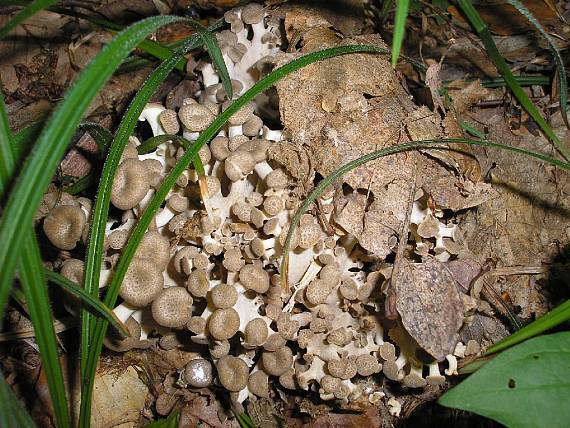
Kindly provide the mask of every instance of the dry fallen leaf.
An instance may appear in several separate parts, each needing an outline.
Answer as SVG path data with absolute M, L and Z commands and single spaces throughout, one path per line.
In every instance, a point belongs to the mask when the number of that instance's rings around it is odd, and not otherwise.
M 463 322 L 464 307 L 452 275 L 444 264 L 434 259 L 428 259 L 424 262 L 416 264 L 402 258 L 397 280 L 395 284 L 396 299 L 396 308 L 401 317 L 403 326 L 421 348 L 438 360 L 442 360 L 448 354 L 452 353 L 459 338 L 458 332 Z

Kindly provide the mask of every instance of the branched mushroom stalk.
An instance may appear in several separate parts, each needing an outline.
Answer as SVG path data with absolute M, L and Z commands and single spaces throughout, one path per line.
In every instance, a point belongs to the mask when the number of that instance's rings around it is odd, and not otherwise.
M 229 391 L 236 406 L 251 396 L 268 397 L 271 383 L 278 382 L 283 388 L 312 390 L 325 400 L 376 402 L 384 396 L 381 382 L 366 383 L 361 380 L 381 374 L 410 388 L 441 384 L 445 379 L 438 362 L 428 364 L 429 375 L 424 378 L 423 364 L 415 358 L 414 350 L 396 326 L 389 331 L 381 323 L 380 287 L 384 278 L 381 273 L 363 270 L 367 255 L 354 237 L 334 225 L 332 195 L 324 195 L 319 202 L 319 216 L 315 210 L 303 216 L 292 241 L 288 278 L 293 296 L 281 296 L 280 265 L 284 242 L 293 216 L 300 203 L 293 177 L 279 164 L 267 157 L 271 147 L 283 138 L 282 130 L 270 130 L 263 121 L 277 116 L 268 96 L 263 96 L 234 115 L 224 129 L 199 153 L 207 175 L 200 187 L 197 172 L 190 169 L 180 176 L 138 249 L 120 289 L 121 302 L 114 311 L 136 336 L 120 341 L 108 339 L 108 348 L 118 351 L 151 346 L 150 333 L 163 337 L 160 346 L 171 346 L 172 331 L 188 330 L 193 343 L 204 351 L 201 357 L 191 360 L 180 375 L 180 385 L 199 389 L 216 383 Z M 138 154 L 139 139 L 132 135 L 114 180 L 110 201 L 123 215 L 108 222 L 104 272 L 110 272 L 132 229 L 156 189 L 184 150 L 174 142 L 164 142 L 148 154 Z M 251 87 L 278 55 L 284 55 L 279 24 L 262 6 L 252 3 L 224 14 L 231 28 L 217 35 L 237 96 Z M 154 135 L 177 134 L 193 141 L 229 103 L 225 92 L 211 63 L 203 61 L 196 66 L 202 78 L 202 89 L 186 98 L 177 112 L 157 103 L 148 104 L 138 120 L 148 122 Z M 446 224 L 420 199 L 414 203 L 410 230 L 417 254 L 434 253 L 442 262 L 451 256 L 457 227 Z M 44 208 L 44 230 L 51 243 L 62 250 L 72 250 L 83 237 L 90 205 L 67 195 L 56 207 Z M 67 260 L 61 273 L 78 282 L 82 276 L 83 262 Z M 445 375 L 456 374 L 456 356 L 448 355 Z M 103 274 L 101 285 L 105 286 L 108 275 Z M 330 227 L 325 230 L 323 217 Z

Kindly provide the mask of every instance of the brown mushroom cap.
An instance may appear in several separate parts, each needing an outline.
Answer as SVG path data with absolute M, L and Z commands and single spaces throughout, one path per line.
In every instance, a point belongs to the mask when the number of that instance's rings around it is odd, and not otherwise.
M 84 212 L 79 206 L 67 205 L 60 205 L 50 211 L 43 224 L 43 229 L 46 235 L 52 244 L 58 248 L 65 250 L 70 250 L 75 248 L 82 235 L 86 222 L 86 217 Z
M 230 125 L 241 125 L 253 116 L 254 110 L 253 104 L 250 102 L 243 107 L 234 114 L 231 117 L 228 121 Z M 222 107 L 223 111 L 230 105 L 230 101 L 225 101 Z
M 315 222 L 298 227 L 298 244 L 302 249 L 307 249 L 312 247 L 318 243 L 321 237 L 321 229 L 319 225 Z
M 232 285 L 222 283 L 215 286 L 210 292 L 210 296 L 212 303 L 216 308 L 223 309 L 230 308 L 236 304 L 238 298 L 238 294 L 236 288 Z
M 240 323 L 240 318 L 238 313 L 232 308 L 228 308 L 226 309 L 216 309 L 210 316 L 208 322 L 208 328 L 210 333 L 215 339 L 220 340 L 228 339 L 234 336 L 238 331 Z
M 261 118 L 253 114 L 248 120 L 243 123 L 242 128 L 243 135 L 250 137 L 258 137 L 259 133 L 263 126 L 263 122 Z
M 240 271 L 244 265 L 246 261 L 242 258 L 242 254 L 240 249 L 236 247 L 229 249 L 225 251 L 223 260 L 222 264 L 227 270 L 231 272 L 235 272 Z
M 217 341 L 213 343 L 210 343 L 210 349 L 209 347 L 210 354 L 214 359 L 218 359 L 226 355 L 228 355 L 230 348 L 230 344 L 228 340 L 220 340 L 222 341 Z
M 181 121 L 188 130 L 195 132 L 203 131 L 208 127 L 215 118 L 215 115 L 206 107 L 197 103 L 191 103 L 182 106 L 179 111 L 178 114 Z
M 368 354 L 364 354 L 359 356 L 358 356 L 355 362 L 357 369 L 358 374 L 362 376 L 369 376 L 375 373 L 379 373 L 383 366 L 380 364 L 375 356 Z
M 71 258 L 63 262 L 60 272 L 61 275 L 74 282 L 80 285 L 83 283 L 84 269 L 84 263 L 82 260 Z
M 327 362 L 327 368 L 330 374 L 335 377 L 342 379 L 350 379 L 357 374 L 357 367 L 355 363 L 352 359 L 348 358 L 342 358 L 337 360 L 331 360 Z
M 265 10 L 263 6 L 259 4 L 255 3 L 250 3 L 243 7 L 241 13 L 241 18 L 245 24 L 255 24 L 259 22 L 264 18 L 265 14 Z
M 192 316 L 187 324 L 187 329 L 196 334 L 200 334 L 204 332 L 207 324 L 206 320 L 200 316 Z
M 324 303 L 332 291 L 332 287 L 328 283 L 323 280 L 319 279 L 315 279 L 308 285 L 305 291 L 305 295 L 308 302 L 313 305 Z
M 180 129 L 180 125 L 178 119 L 177 113 L 173 110 L 168 109 L 161 112 L 159 116 L 159 120 L 162 127 L 166 134 L 177 134 Z
M 280 197 L 275 195 L 271 195 L 266 197 L 263 204 L 263 208 L 266 213 L 270 216 L 275 216 L 285 209 L 285 201 Z
M 325 375 L 320 381 L 320 385 L 323 390 L 327 393 L 330 394 L 335 392 L 339 388 L 341 384 L 341 380 L 338 378 L 329 375 Z
M 136 159 L 127 159 L 119 165 L 113 182 L 111 194 L 111 201 L 114 206 L 122 210 L 127 210 L 134 207 L 144 198 L 148 191 L 150 186 L 148 175 L 148 171 L 144 163 Z
M 134 348 L 141 349 L 146 349 L 153 345 L 153 341 L 147 340 L 140 340 L 141 332 L 141 326 L 133 317 L 129 317 L 125 323 L 125 325 L 129 334 L 129 337 L 123 338 L 114 337 L 111 332 L 104 340 L 105 346 L 109 349 L 116 352 L 125 352 Z
M 264 351 L 261 358 L 263 366 L 264 371 L 270 375 L 279 376 L 286 372 L 292 366 L 293 362 L 293 356 L 292 351 L 289 347 L 285 346 L 273 352 Z
M 190 273 L 186 282 L 186 286 L 189 292 L 195 297 L 205 297 L 209 289 L 210 285 L 207 272 L 203 269 L 196 269 Z
M 162 272 L 156 265 L 145 260 L 134 259 L 131 263 L 123 280 L 120 290 L 120 296 L 124 299 L 126 303 L 135 307 L 144 307 L 153 301 L 163 288 L 164 284 L 164 280 Z
M 343 327 L 332 331 L 327 337 L 327 342 L 339 346 L 346 346 L 352 339 L 352 332 Z
M 201 388 L 209 386 L 213 382 L 212 364 L 206 360 L 201 358 L 197 358 L 189 361 L 186 365 L 184 372 L 184 379 L 187 384 L 193 387 L 197 388 Z
M 155 321 L 159 324 L 166 327 L 177 328 L 184 326 L 189 322 L 192 314 L 192 308 L 193 300 L 189 293 L 182 287 L 169 287 L 161 291 L 152 303 L 152 315 Z
M 249 376 L 248 383 L 248 387 L 250 391 L 258 397 L 267 398 L 269 397 L 268 376 L 262 371 L 260 370 L 253 373 Z
M 239 274 L 239 281 L 245 288 L 254 290 L 258 293 L 265 293 L 269 288 L 269 275 L 260 265 L 256 264 L 247 264 L 240 269 Z
M 218 136 L 213 139 L 210 144 L 210 150 L 212 155 L 216 160 L 223 161 L 229 156 L 231 152 L 228 147 L 229 139 L 225 137 Z
M 247 151 L 238 150 L 238 151 L 233 152 L 224 160 L 224 170 L 226 175 L 231 181 L 235 182 L 241 179 L 248 174 L 252 172 L 255 166 L 256 162 L 251 153 Z
M 227 355 L 220 358 L 216 365 L 219 380 L 221 385 L 228 390 L 233 392 L 237 392 L 247 387 L 249 371 L 246 363 L 239 358 Z
M 170 244 L 167 238 L 156 231 L 148 231 L 144 236 L 135 254 L 135 258 L 145 260 L 156 265 L 159 269 L 164 270 L 170 261 Z
M 264 344 L 268 337 L 268 330 L 267 323 L 261 318 L 256 318 L 250 321 L 249 321 L 245 328 L 245 341 L 247 345 L 254 346 L 260 346 Z
M 263 348 L 267 351 L 268 351 L 272 352 L 282 348 L 286 345 L 286 340 L 278 333 L 274 333 L 272 334 L 271 334 L 263 345 Z
M 293 390 L 297 389 L 297 385 L 295 379 L 295 372 L 293 368 L 289 368 L 286 372 L 279 376 L 279 384 L 285 388 Z

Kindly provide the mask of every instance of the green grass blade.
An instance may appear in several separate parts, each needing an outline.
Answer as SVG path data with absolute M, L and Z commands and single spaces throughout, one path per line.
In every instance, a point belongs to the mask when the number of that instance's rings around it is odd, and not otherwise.
M 56 420 L 59 427 L 70 427 L 71 423 L 68 409 L 62 372 L 59 360 L 57 340 L 53 324 L 46 279 L 43 273 L 43 266 L 38 244 L 32 229 L 24 227 L 24 250 L 19 259 L 19 273 L 21 286 L 26 302 L 28 312 L 34 328 L 43 368 L 45 373 Z M 16 160 L 13 137 L 10 129 L 3 124 L 0 128 L 0 144 L 2 155 L 0 159 L 0 169 L 3 173 L 0 182 L 0 187 L 5 190 L 8 182 L 5 177 L 11 178 L 16 170 Z M 0 95 L 0 116 L 6 117 L 3 96 Z M 0 122 L 6 122 L 1 118 Z
M 2 371 L 0 371 L 0 426 L 4 427 L 35 428 L 36 426 L 28 413 L 14 394 L 4 378 Z
M 280 67 L 258 82 L 238 99 L 232 102 L 224 112 L 217 117 L 192 146 L 185 153 L 162 183 L 136 225 L 126 246 L 123 250 L 104 301 L 108 307 L 113 307 L 116 301 L 121 283 L 137 248 L 155 213 L 181 173 L 187 168 L 202 146 L 212 139 L 232 115 L 255 97 L 269 88 L 276 82 L 291 73 L 305 66 L 315 62 L 336 56 L 353 53 L 390 53 L 386 49 L 368 45 L 348 45 L 310 53 L 294 60 Z M 91 338 L 92 342 L 91 351 L 88 356 L 86 370 L 84 378 L 88 380 L 94 378 L 107 326 L 106 321 L 98 320 Z M 91 401 L 92 385 L 84 386 L 82 397 L 87 404 Z M 85 410 L 81 414 L 80 424 L 84 427 L 88 426 L 89 420 Z M 103 228 L 99 233 L 105 233 Z
M 52 115 L 29 156 L 26 160 L 10 194 L 0 221 L 0 258 L 0 314 L 3 314 L 14 276 L 17 260 L 24 244 L 24 237 L 27 232 L 27 227 L 32 225 L 32 218 L 40 203 L 44 193 L 83 115 L 98 91 L 110 77 L 119 64 L 140 41 L 163 25 L 179 21 L 181 18 L 166 16 L 159 16 L 140 21 L 117 35 L 96 57 L 83 71 L 69 90 Z
M 517 0 L 509 0 L 507 1 L 520 12 L 539 32 L 547 42 L 556 64 L 559 79 L 560 105 L 563 120 L 567 128 L 570 128 L 567 114 L 568 90 L 567 79 L 564 62 L 558 49 L 553 39 L 540 23 L 524 5 Z
M 6 36 L 10 32 L 23 22 L 28 19 L 36 13 L 56 3 L 58 0 L 36 0 L 30 3 L 5 25 L 4 27 L 0 28 L 0 39 Z
M 192 144 L 192 142 L 181 136 L 177 135 L 170 135 L 166 134 L 149 138 L 142 143 L 137 147 L 138 154 L 146 154 L 151 152 L 155 150 L 161 144 L 168 141 L 175 141 L 184 147 L 186 151 Z M 205 176 L 205 170 L 202 162 L 199 156 L 193 159 L 193 164 L 197 174 L 201 177 Z
M 195 48 L 199 43 L 199 37 L 203 40 L 209 32 L 205 29 L 189 39 L 168 59 L 159 66 L 147 79 L 131 103 L 122 119 L 110 148 L 101 176 L 96 199 L 92 214 L 92 221 L 85 265 L 84 289 L 94 297 L 98 293 L 100 268 L 103 255 L 103 246 L 105 235 L 105 228 L 109 210 L 111 189 L 114 176 L 124 149 L 142 111 L 152 95 L 158 87 L 165 79 L 185 53 Z M 88 396 L 87 400 L 82 400 L 80 412 L 80 426 L 88 426 L 90 419 L 91 395 L 93 384 L 94 369 L 89 375 L 85 370 L 88 358 L 93 354 L 90 348 L 95 327 L 93 319 L 89 312 L 84 311 L 82 316 L 81 339 L 81 373 L 83 381 L 82 388 L 82 396 Z M 94 365 L 100 356 L 98 352 Z
M 6 112 L 3 93 L 0 89 L 0 197 L 3 195 L 9 184 L 12 178 L 13 172 L 14 171 L 8 161 L 9 160 L 13 159 L 13 149 L 14 145 L 13 136 L 9 125 L 9 121 Z
M 396 13 L 395 17 L 393 37 L 392 46 L 392 53 L 391 62 L 393 67 L 397 66 L 397 62 L 400 55 L 401 49 L 403 42 L 405 33 L 405 29 L 409 6 L 409 0 L 397 0 Z
M 28 307 L 35 334 L 35 339 L 39 348 L 39 353 L 45 373 L 56 420 L 58 427 L 72 427 L 66 397 L 64 380 L 59 359 L 57 339 L 53 324 L 53 317 L 49 303 L 49 296 L 47 290 L 47 284 L 42 267 L 42 261 L 37 242 L 29 228 L 21 258 L 19 271 L 22 287 Z
M 293 236 L 301 217 L 307 210 L 312 203 L 325 191 L 327 187 L 341 178 L 346 173 L 372 160 L 389 155 L 406 151 L 429 148 L 434 145 L 439 145 L 438 149 L 449 149 L 448 144 L 460 144 L 476 145 L 507 150 L 538 159 L 567 170 L 570 170 L 570 164 L 550 157 L 542 154 L 515 147 L 495 143 L 484 140 L 475 140 L 463 138 L 450 139 L 425 140 L 401 144 L 370 153 L 352 161 L 340 167 L 328 176 L 322 180 L 308 196 L 292 218 L 290 227 L 285 241 L 282 259 L 282 287 L 284 291 L 288 291 L 288 286 L 287 277 L 290 247 Z
M 491 354 L 505 349 L 546 331 L 570 319 L 570 300 L 568 300 L 543 316 L 524 327 L 520 330 L 504 339 L 491 347 L 485 352 L 485 355 Z
M 510 69 L 496 46 L 488 28 L 472 4 L 470 0 L 458 0 L 458 4 L 483 42 L 488 54 L 505 79 L 511 90 L 517 99 L 545 134 L 554 144 L 558 151 L 563 155 L 566 160 L 570 160 L 570 150 L 565 143 L 563 143 L 553 131 L 541 114 L 537 108 L 528 97 L 513 75 Z
M 94 312 L 101 317 L 105 319 L 112 324 L 117 331 L 124 337 L 130 336 L 129 335 L 127 328 L 116 316 L 113 311 L 103 304 L 103 302 L 93 297 L 89 294 L 79 285 L 58 273 L 44 268 L 44 272 L 47 278 L 47 280 L 72 294 L 77 297 Z
M 113 137 L 110 131 L 100 125 L 96 123 L 90 122 L 83 122 L 78 126 L 83 130 L 89 133 L 89 134 L 95 141 L 101 154 L 104 154 L 107 149 L 111 143 Z
M 95 174 L 91 171 L 84 176 L 80 178 L 75 182 L 63 188 L 64 191 L 72 195 L 76 195 L 84 191 L 94 184 L 96 179 Z
M 16 164 L 20 164 L 21 160 L 29 153 L 34 143 L 39 136 L 44 125 L 44 122 L 38 122 L 30 125 L 24 128 L 14 135 L 14 147 L 13 145 L 14 155 L 16 160 Z
M 180 416 L 180 412 L 177 410 L 170 413 L 166 419 L 157 420 L 145 426 L 145 428 L 177 428 L 179 425 Z

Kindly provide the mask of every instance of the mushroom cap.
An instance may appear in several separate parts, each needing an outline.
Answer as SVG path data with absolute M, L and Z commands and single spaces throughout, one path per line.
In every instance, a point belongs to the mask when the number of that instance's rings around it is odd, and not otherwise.
M 185 288 L 173 286 L 162 290 L 152 302 L 152 315 L 155 321 L 159 324 L 166 327 L 177 328 L 184 326 L 189 322 L 192 315 L 192 308 L 193 300 L 191 296 Z
M 156 231 L 148 231 L 143 237 L 139 246 L 135 254 L 135 258 L 149 261 L 150 263 L 154 263 L 160 270 L 164 270 L 170 261 L 170 244 L 167 238 Z
M 280 197 L 276 195 L 271 195 L 266 197 L 263 204 L 263 208 L 266 213 L 270 216 L 275 216 L 285 209 L 285 201 Z
M 131 263 L 123 280 L 120 290 L 120 295 L 125 301 L 128 304 L 135 307 L 144 307 L 153 301 L 163 288 L 164 284 L 164 278 L 161 270 L 156 265 L 145 260 L 134 259 Z
M 358 356 L 355 362 L 357 369 L 358 374 L 362 376 L 369 376 L 375 373 L 379 373 L 383 366 L 380 364 L 375 356 L 368 354 L 364 354 L 359 356 Z
M 293 368 L 289 368 L 286 372 L 279 376 L 279 384 L 285 388 L 293 390 L 297 389 L 297 385 L 295 379 L 295 372 Z
M 232 137 L 231 137 L 228 144 L 228 147 L 231 152 L 238 150 L 240 146 L 241 146 L 248 141 L 250 141 L 248 137 L 244 135 L 236 135 Z
M 210 296 L 212 303 L 216 308 L 223 309 L 230 308 L 234 306 L 237 302 L 238 298 L 238 294 L 236 289 L 233 285 L 221 283 L 212 288 L 210 292 Z
M 316 279 L 307 285 L 305 292 L 305 296 L 307 300 L 310 304 L 315 305 L 325 303 L 326 299 L 331 294 L 332 288 L 328 283 L 321 279 Z
M 212 382 L 213 378 L 213 371 L 212 364 L 207 360 L 202 358 L 198 358 L 189 361 L 186 365 L 184 372 L 184 379 L 187 384 L 193 387 L 197 388 L 201 388 L 209 386 Z
M 224 162 L 224 170 L 226 175 L 231 181 L 235 182 L 241 179 L 245 176 L 253 171 L 256 163 L 254 158 L 251 153 L 247 151 L 238 150 L 234 152 L 231 152 Z
M 396 359 L 396 352 L 395 347 L 392 343 L 388 342 L 384 342 L 380 347 L 378 351 L 379 356 L 384 360 L 387 361 L 395 361 Z
M 420 388 L 425 386 L 427 382 L 426 381 L 426 380 L 415 373 L 412 373 L 405 376 L 403 382 L 404 385 L 411 388 Z
M 219 380 L 221 385 L 228 390 L 233 392 L 237 392 L 245 388 L 248 384 L 249 370 L 247 364 L 239 358 L 227 355 L 220 358 L 216 365 Z
M 238 313 L 232 308 L 228 308 L 226 309 L 216 309 L 210 316 L 208 322 L 208 329 L 210 333 L 215 339 L 220 340 L 228 339 L 234 336 L 238 331 L 240 324 L 240 318 Z
M 332 331 L 327 337 L 327 343 L 334 344 L 338 346 L 345 346 L 350 343 L 353 337 L 352 332 L 343 327 L 337 329 Z
M 187 328 L 192 332 L 196 334 L 200 334 L 204 332 L 206 327 L 207 322 L 205 319 L 200 316 L 192 316 L 188 322 L 187 324 Z
M 241 250 L 237 247 L 233 247 L 225 251 L 224 256 L 222 264 L 227 270 L 231 272 L 235 272 L 240 271 L 245 264 L 245 261 L 242 256 Z
M 246 264 L 240 269 L 239 274 L 239 281 L 245 288 L 253 290 L 261 294 L 266 292 L 269 288 L 270 283 L 269 279 L 269 275 L 260 265 L 256 264 Z
M 136 159 L 126 159 L 119 165 L 113 182 L 111 194 L 111 201 L 114 206 L 122 210 L 127 210 L 134 207 L 144 198 L 148 191 L 150 186 L 148 175 L 148 171 L 144 163 Z
M 60 272 L 61 275 L 74 282 L 77 284 L 82 285 L 83 281 L 84 271 L 84 263 L 82 260 L 71 258 L 63 262 Z
M 166 134 L 176 134 L 180 131 L 180 126 L 177 114 L 174 110 L 166 109 L 159 114 L 159 120 L 162 127 Z
M 255 3 L 250 3 L 243 7 L 241 13 L 241 18 L 245 24 L 255 24 L 259 22 L 264 18 L 265 14 L 265 9 L 262 5 Z
M 251 219 L 251 214 L 252 206 L 250 203 L 243 201 L 239 201 L 234 203 L 231 208 L 232 212 L 240 221 L 245 222 L 249 222 Z
M 231 153 L 228 147 L 229 139 L 225 137 L 218 136 L 213 139 L 210 144 L 210 150 L 212 155 L 216 160 L 220 161 L 224 161 Z
M 340 293 L 345 299 L 350 300 L 356 300 L 358 297 L 358 288 L 357 284 L 355 280 L 349 277 L 346 277 L 342 279 L 341 287 L 340 285 L 339 289 Z
M 244 332 L 246 345 L 255 346 L 255 347 L 263 345 L 266 341 L 268 337 L 268 328 L 266 322 L 261 318 L 255 318 L 248 322 L 246 326 Z
M 243 107 L 230 117 L 228 121 L 230 125 L 236 126 L 237 125 L 241 125 L 245 122 L 251 118 L 254 112 L 254 105 L 250 102 Z M 222 107 L 224 111 L 230 104 L 227 100 Z
M 329 375 L 325 375 L 320 381 L 320 385 L 324 392 L 331 394 L 338 390 L 341 384 L 341 380 L 338 378 Z
M 259 397 L 265 398 L 269 398 L 269 394 L 268 377 L 263 371 L 259 370 L 250 375 L 248 381 L 248 389 L 254 394 Z
M 113 231 L 106 237 L 108 246 L 115 250 L 122 249 L 126 244 L 128 240 L 129 235 L 129 231 L 123 229 L 119 229 Z
M 288 346 L 284 346 L 273 352 L 263 351 L 261 359 L 264 371 L 269 374 L 275 376 L 279 376 L 286 372 L 292 366 L 293 362 L 293 356 L 292 351 Z
M 270 188 L 279 189 L 287 187 L 288 183 L 288 178 L 286 172 L 282 168 L 278 168 L 269 173 L 265 179 L 266 186 Z
M 396 381 L 400 380 L 399 369 L 397 365 L 394 360 L 390 360 L 383 363 L 382 370 L 384 374 L 388 379 Z
M 220 341 L 216 341 L 212 343 L 210 343 L 210 354 L 214 359 L 218 359 L 226 355 L 228 355 L 230 348 L 230 344 L 228 340 L 222 340 Z
M 202 269 L 196 269 L 190 273 L 186 282 L 186 286 L 189 292 L 195 297 L 204 297 L 206 296 L 210 286 L 210 282 L 206 270 Z
M 52 244 L 58 248 L 65 250 L 70 250 L 75 248 L 82 235 L 86 222 L 86 216 L 84 212 L 79 206 L 69 205 L 60 205 L 49 212 L 48 216 L 44 219 L 43 228 L 44 232 Z
M 321 227 L 315 222 L 311 222 L 313 223 L 301 226 L 297 229 L 298 231 L 298 246 L 304 249 L 307 249 L 312 247 L 318 243 L 321 237 Z
M 266 341 L 263 345 L 263 348 L 267 351 L 273 352 L 285 346 L 286 344 L 286 340 L 278 333 L 273 333 L 268 337 Z
M 183 105 L 178 112 L 179 118 L 188 131 L 197 132 L 205 130 L 212 122 L 215 118 L 215 115 L 205 106 L 195 103 L 190 103 L 192 104 Z
M 343 358 L 336 360 L 331 360 L 327 362 L 327 368 L 330 374 L 335 377 L 342 379 L 350 379 L 357 374 L 357 367 L 354 361 L 350 358 Z

